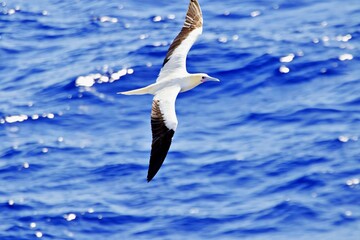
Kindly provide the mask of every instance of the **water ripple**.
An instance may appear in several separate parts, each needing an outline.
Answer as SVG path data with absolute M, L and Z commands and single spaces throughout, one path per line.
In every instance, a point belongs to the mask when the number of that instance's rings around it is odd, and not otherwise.
M 189 92 L 179 95 L 176 106 L 179 123 L 168 157 L 153 182 L 145 183 L 151 145 L 150 114 L 152 96 L 125 97 L 116 92 L 142 87 L 155 81 L 168 47 L 181 27 L 187 4 L 165 2 L 160 6 L 150 1 L 113 1 L 105 4 L 100 1 L 53 2 L 21 1 L 0 1 L 0 116 L 0 208 L 3 213 L 0 239 L 158 239 L 247 239 L 357 239 L 359 234 L 359 145 L 360 114 L 359 109 L 359 23 L 357 19 L 359 4 L 353 0 L 344 5 L 343 1 L 317 2 L 311 0 L 270 2 L 264 1 L 201 1 L 204 18 L 204 32 L 190 52 L 187 62 L 189 72 L 205 72 L 221 80 L 220 84 L 204 84 Z

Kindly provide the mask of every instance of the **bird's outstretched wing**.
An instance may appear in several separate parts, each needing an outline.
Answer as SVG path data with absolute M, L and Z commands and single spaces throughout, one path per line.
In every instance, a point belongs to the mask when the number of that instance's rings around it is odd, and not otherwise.
M 169 149 L 171 144 L 172 138 L 176 130 L 177 124 L 177 119 L 175 109 L 175 104 L 176 98 L 181 89 L 179 85 L 175 85 L 164 88 L 155 94 L 152 105 L 151 119 L 152 137 L 152 146 L 148 172 L 147 179 L 149 183 L 159 170 L 164 161 Z
M 187 73 L 186 68 L 186 58 L 188 53 L 190 49 L 197 39 L 202 33 L 203 20 L 200 6 L 197 0 L 190 0 L 190 2 L 184 24 L 180 32 L 169 47 L 167 54 L 164 60 L 162 69 L 161 70 L 157 81 L 167 80 L 170 76 L 173 78 L 175 74 L 179 76 L 182 76 Z

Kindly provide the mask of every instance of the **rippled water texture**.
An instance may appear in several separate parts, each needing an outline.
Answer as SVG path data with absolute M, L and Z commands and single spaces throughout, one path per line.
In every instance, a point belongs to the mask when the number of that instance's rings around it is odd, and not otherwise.
M 220 1 L 200 0 L 204 16 L 204 33 L 189 54 L 188 72 L 204 72 L 221 79 L 221 83 L 207 83 L 178 97 L 177 106 L 179 125 L 169 154 L 161 170 L 152 182 L 146 183 L 146 177 L 151 140 L 150 123 L 151 96 L 119 96 L 116 92 L 144 86 L 155 80 L 169 45 L 181 27 L 187 6 L 188 0 L 170 1 L 121 0 L 113 1 L 79 1 L 0 0 L 0 239 L 222 239 L 360 239 L 360 61 L 360 3 L 356 0 L 244 1 L 232 0 Z

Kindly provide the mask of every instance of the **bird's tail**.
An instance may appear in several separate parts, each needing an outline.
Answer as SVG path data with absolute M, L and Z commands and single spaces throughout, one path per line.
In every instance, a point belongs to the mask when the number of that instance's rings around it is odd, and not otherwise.
M 131 95 L 138 95 L 149 94 L 153 94 L 153 85 L 151 85 L 141 88 L 128 91 L 122 92 L 118 92 L 118 94 Z

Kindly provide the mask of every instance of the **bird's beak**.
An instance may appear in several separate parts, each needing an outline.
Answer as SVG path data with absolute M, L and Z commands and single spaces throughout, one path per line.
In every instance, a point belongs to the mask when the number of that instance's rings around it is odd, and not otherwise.
M 212 77 L 209 76 L 208 78 L 207 76 L 204 82 L 211 81 L 220 82 L 220 80 L 216 78 Z

